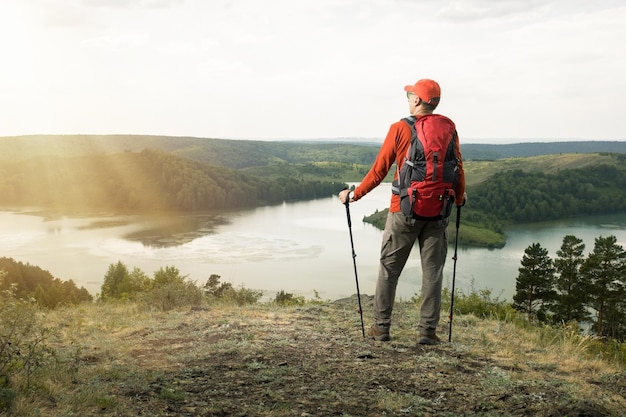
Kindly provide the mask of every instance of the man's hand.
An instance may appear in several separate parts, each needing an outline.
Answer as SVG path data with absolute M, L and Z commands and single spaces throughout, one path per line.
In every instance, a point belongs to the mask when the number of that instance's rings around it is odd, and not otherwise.
M 354 201 L 350 194 L 352 191 L 349 189 L 343 189 L 338 195 L 340 200 L 342 204 L 350 203 Z
M 465 205 L 467 201 L 467 194 L 465 191 L 463 195 L 463 200 L 461 204 L 457 204 L 457 206 L 461 207 Z

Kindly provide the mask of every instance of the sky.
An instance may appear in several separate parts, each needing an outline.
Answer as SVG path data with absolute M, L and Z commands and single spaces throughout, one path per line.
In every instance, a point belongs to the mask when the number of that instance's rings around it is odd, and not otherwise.
M 461 139 L 467 143 L 506 143 L 563 140 L 626 140 L 626 3 L 622 0 L 121 0 L 1 0 L 0 45 L 3 57 L 0 66 L 0 136 L 39 134 L 136 134 L 260 140 L 357 138 L 382 141 L 391 124 L 409 113 L 404 86 L 425 77 L 438 81 L 443 91 L 437 112 L 454 119 Z

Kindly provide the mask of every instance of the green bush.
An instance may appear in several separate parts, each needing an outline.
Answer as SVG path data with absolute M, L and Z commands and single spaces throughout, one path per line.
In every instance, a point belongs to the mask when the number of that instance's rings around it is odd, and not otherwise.
M 120 261 L 110 265 L 105 275 L 103 283 L 101 287 L 100 299 L 103 300 L 113 299 L 132 300 L 139 294 L 148 291 L 153 285 L 153 281 L 142 271 L 136 267 L 130 272 L 128 267 Z
M 54 359 L 55 353 L 50 347 L 48 343 L 53 334 L 51 329 L 44 327 L 43 322 L 44 316 L 34 299 L 28 300 L 21 299 L 16 297 L 17 285 L 14 284 L 0 296 L 0 411 L 10 410 L 13 402 L 18 396 L 27 392 L 37 385 L 37 379 L 41 370 Z M 4 271 L 0 271 L 0 283 L 5 275 Z
M 167 311 L 179 308 L 198 306 L 202 304 L 203 300 L 203 291 L 193 282 L 185 279 L 181 281 L 170 282 L 156 287 L 149 291 L 142 293 L 138 296 L 138 301 L 143 304 L 149 307 L 154 308 L 160 311 Z
M 220 283 L 221 277 L 216 274 L 212 274 L 207 281 L 203 286 L 205 292 L 209 297 L 218 298 L 222 298 L 228 293 L 233 291 L 232 283 Z
M 303 305 L 306 303 L 306 299 L 302 296 L 295 296 L 291 293 L 287 293 L 282 290 L 277 293 L 274 302 L 280 305 L 284 306 Z
M 232 293 L 228 295 L 227 299 L 230 299 L 240 306 L 249 304 L 253 304 L 257 303 L 259 299 L 263 296 L 264 292 L 261 290 L 255 290 L 246 288 L 242 286 L 237 289 L 233 289 Z
M 473 314 L 477 317 L 505 321 L 511 321 L 520 314 L 513 308 L 510 302 L 492 296 L 492 290 L 488 289 L 476 290 L 473 285 L 467 293 L 459 289 L 455 290 L 454 299 L 454 314 Z M 442 310 L 449 311 L 452 300 L 450 288 L 445 287 L 442 291 Z M 420 295 L 416 295 L 411 298 L 411 302 L 418 304 L 422 301 Z
M 511 304 L 497 297 L 493 298 L 491 289 L 473 290 L 467 293 L 460 290 L 456 292 L 454 300 L 454 314 L 467 314 L 471 313 L 481 318 L 487 318 L 499 320 L 505 320 L 516 313 Z
M 231 301 L 238 305 L 255 304 L 263 295 L 263 291 L 247 289 L 242 286 L 238 289 L 234 288 L 231 283 L 220 283 L 221 276 L 214 274 L 212 274 L 202 288 L 210 300 Z

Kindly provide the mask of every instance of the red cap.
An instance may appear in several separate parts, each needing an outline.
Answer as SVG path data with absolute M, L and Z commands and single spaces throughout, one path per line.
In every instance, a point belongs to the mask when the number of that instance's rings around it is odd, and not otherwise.
M 439 103 L 440 98 L 441 94 L 441 90 L 439 85 L 436 81 L 429 79 L 421 79 L 413 85 L 409 85 L 404 87 L 405 91 L 415 94 L 423 101 L 429 104 L 436 105 Z

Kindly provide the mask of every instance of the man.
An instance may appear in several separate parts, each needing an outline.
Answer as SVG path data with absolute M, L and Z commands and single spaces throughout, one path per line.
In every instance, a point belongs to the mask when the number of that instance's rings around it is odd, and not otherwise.
M 391 320 L 398 280 L 416 240 L 419 245 L 422 269 L 422 280 L 419 331 L 418 344 L 434 345 L 440 342 L 436 332 L 440 317 L 443 270 L 447 254 L 448 239 L 447 234 L 448 218 L 425 219 L 408 217 L 400 211 L 400 195 L 392 194 L 381 247 L 380 263 L 374 301 L 374 323 L 368 331 L 368 336 L 378 341 L 389 341 Z M 340 201 L 344 204 L 357 201 L 381 183 L 394 163 L 398 166 L 394 177 L 396 180 L 411 144 L 412 130 L 405 121 L 400 120 L 391 126 L 373 165 L 360 184 L 354 191 L 344 190 L 339 193 Z M 439 84 L 431 79 L 423 79 L 403 88 L 407 93 L 410 114 L 418 120 L 432 115 L 440 100 L 441 92 Z M 455 204 L 460 207 L 465 201 L 465 180 L 458 138 L 455 134 L 459 177 L 455 192 Z M 455 126 L 450 120 L 442 116 L 431 116 L 445 119 L 451 126 Z

